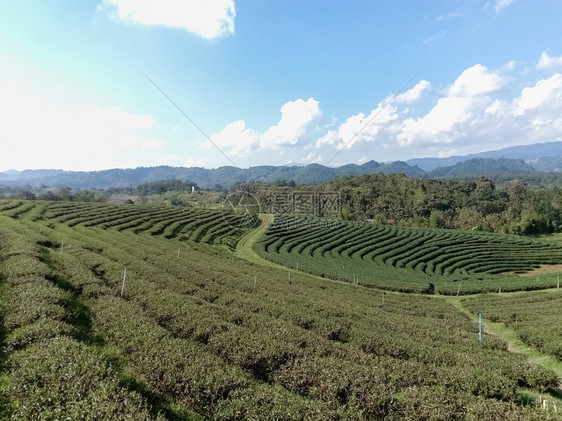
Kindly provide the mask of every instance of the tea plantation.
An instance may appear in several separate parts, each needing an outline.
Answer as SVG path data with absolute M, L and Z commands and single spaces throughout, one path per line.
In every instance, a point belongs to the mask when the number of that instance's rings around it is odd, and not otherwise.
M 562 245 L 519 236 L 440 229 L 412 228 L 286 215 L 276 217 L 269 227 L 264 238 L 256 244 L 255 249 L 262 257 L 288 267 L 331 278 L 368 286 L 406 292 L 454 294 L 465 294 L 488 291 L 506 291 L 539 289 L 557 286 L 558 276 L 554 274 L 535 276 L 518 276 L 542 265 L 562 264 Z
M 201 420 L 501 420 L 560 420 L 555 403 L 560 380 L 555 373 L 510 351 L 502 339 L 485 333 L 479 343 L 477 324 L 440 296 L 398 293 L 322 279 L 239 259 L 232 250 L 234 243 L 259 222 L 245 215 L 224 214 L 220 211 L 122 205 L 4 201 L 0 203 L 0 295 L 2 330 L 2 351 L 0 385 L 0 418 L 23 420 L 79 419 L 84 420 Z M 341 261 L 383 266 L 391 257 L 388 248 L 383 257 L 376 247 L 357 248 L 370 236 L 352 239 L 347 232 L 345 239 L 318 252 L 314 242 L 279 244 L 275 253 L 299 256 L 317 257 L 327 274 L 337 247 Z M 557 260 L 557 247 L 507 237 L 507 243 L 490 244 L 497 254 L 506 246 L 527 266 L 501 267 L 506 270 L 526 270 L 534 265 Z M 435 255 L 432 267 L 414 265 L 386 263 L 389 273 L 407 271 L 429 280 L 436 276 L 479 276 L 477 266 L 459 265 L 461 274 Z M 446 241 L 446 231 L 434 233 L 433 242 Z M 422 244 L 423 232 L 416 233 L 408 242 Z M 295 227 L 286 242 L 306 233 Z M 478 301 L 465 303 L 472 311 L 481 311 Z M 549 402 L 543 406 L 530 397 L 540 395 Z M 263 244 L 272 241 L 273 226 Z M 366 251 L 357 257 L 354 249 Z M 406 275 L 395 278 L 406 283 Z M 468 243 L 465 237 L 456 244 Z

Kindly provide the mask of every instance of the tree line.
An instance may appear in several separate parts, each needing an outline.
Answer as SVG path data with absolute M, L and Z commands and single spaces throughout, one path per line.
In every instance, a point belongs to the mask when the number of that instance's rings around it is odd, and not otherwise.
M 111 194 L 103 189 L 78 189 L 74 190 L 68 187 L 63 187 L 49 188 L 45 186 L 35 187 L 28 186 L 12 187 L 0 186 L 0 198 L 15 198 L 25 200 L 61 201 L 94 202 L 107 202 Z
M 231 191 L 246 191 L 257 197 L 263 210 L 267 210 L 271 191 L 297 192 L 308 191 L 339 192 L 339 216 L 344 219 L 408 226 L 488 231 L 527 235 L 562 232 L 562 188 L 558 182 L 551 186 L 538 185 L 519 179 L 506 180 L 496 184 L 492 178 L 481 176 L 473 180 L 439 180 L 395 174 L 372 173 L 358 176 L 340 176 L 333 181 L 317 185 L 304 184 L 298 185 L 293 181 L 282 180 L 272 183 L 255 181 L 237 183 L 227 191 L 219 185 L 212 191 L 201 191 L 195 182 L 170 179 L 143 183 L 135 187 L 121 187 L 104 190 L 73 190 L 68 187 L 48 188 L 14 187 L 0 187 L 0 198 L 5 197 L 33 200 L 45 200 L 105 202 L 114 194 L 126 194 L 138 197 L 137 203 L 167 204 L 181 206 L 197 206 L 222 203 Z M 194 190 L 198 191 L 197 195 L 189 194 Z
M 438 228 L 452 228 L 528 235 L 557 232 L 562 232 L 562 190 L 560 186 L 549 187 L 531 186 L 519 179 L 513 179 L 497 185 L 489 178 L 482 176 L 473 181 L 457 180 L 441 180 L 412 177 L 408 177 L 403 174 L 387 175 L 380 173 L 355 176 L 341 176 L 330 182 L 316 186 L 304 185 L 295 186 L 287 182 L 279 182 L 274 185 L 256 182 L 246 183 L 238 183 L 233 189 L 245 191 L 258 197 L 263 209 L 267 209 L 267 201 L 271 191 L 330 191 L 339 193 L 339 216 L 344 219 L 408 226 Z

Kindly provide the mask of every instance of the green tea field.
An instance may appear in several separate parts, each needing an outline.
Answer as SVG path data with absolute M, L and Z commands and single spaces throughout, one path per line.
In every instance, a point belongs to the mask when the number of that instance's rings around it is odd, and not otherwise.
M 562 246 L 556 243 L 517 236 L 486 233 L 424 228 L 411 228 L 285 215 L 276 217 L 269 227 L 264 238 L 256 243 L 255 249 L 262 257 L 290 268 L 297 269 L 321 276 L 363 285 L 406 292 L 454 294 L 466 294 L 489 291 L 507 291 L 539 289 L 558 286 L 559 273 L 554 272 L 537 276 L 524 274 L 542 265 L 562 265 Z
M 560 293 L 554 290 L 448 297 L 438 294 L 422 294 L 432 282 L 435 293 L 456 294 L 460 281 L 462 293 L 496 288 L 520 290 L 555 287 L 556 272 L 536 280 L 516 274 L 548 263 L 562 263 L 561 244 L 523 238 L 458 232 L 413 230 L 330 221 L 288 226 L 280 216 L 257 242 L 246 246 L 280 265 L 241 258 L 235 246 L 259 225 L 257 218 L 214 210 L 60 202 L 0 201 L 0 307 L 1 313 L 0 418 L 19 420 L 380 420 L 561 420 L 560 365 L 547 366 L 512 350 L 502 336 L 485 330 L 479 342 L 475 313 L 503 323 L 537 352 L 560 360 Z M 357 286 L 347 276 L 353 271 L 358 279 Z M 541 323 L 541 330 L 533 330 L 532 323 Z

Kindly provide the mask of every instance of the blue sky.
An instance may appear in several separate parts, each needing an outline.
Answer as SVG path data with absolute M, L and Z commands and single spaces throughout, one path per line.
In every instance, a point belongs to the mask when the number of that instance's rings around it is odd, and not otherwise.
M 562 140 L 562 0 L 497 0 L 365 1 L 353 0 L 93 0 L 9 1 L 4 1 L 0 13 L 0 169 L 59 168 L 70 170 L 95 170 L 157 165 L 218 167 L 320 163 L 333 166 L 374 160 L 382 162 L 420 157 L 465 154 L 517 145 Z

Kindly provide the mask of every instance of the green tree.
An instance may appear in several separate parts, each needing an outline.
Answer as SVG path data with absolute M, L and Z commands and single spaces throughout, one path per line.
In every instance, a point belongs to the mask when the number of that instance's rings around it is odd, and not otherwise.
M 71 189 L 72 188 L 66 187 L 61 187 L 57 189 L 56 194 L 62 201 L 70 201 L 72 200 Z

